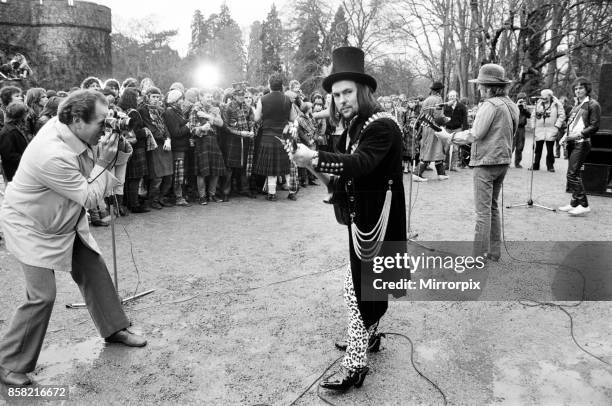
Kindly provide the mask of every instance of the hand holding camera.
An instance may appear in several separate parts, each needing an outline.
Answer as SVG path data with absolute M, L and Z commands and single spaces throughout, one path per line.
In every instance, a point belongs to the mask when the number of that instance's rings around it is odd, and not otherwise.
M 98 146 L 98 151 L 99 157 L 96 163 L 104 168 L 109 169 L 114 160 L 117 154 L 118 148 L 119 135 L 114 132 L 109 133 L 111 134 L 105 134 L 101 139 Z

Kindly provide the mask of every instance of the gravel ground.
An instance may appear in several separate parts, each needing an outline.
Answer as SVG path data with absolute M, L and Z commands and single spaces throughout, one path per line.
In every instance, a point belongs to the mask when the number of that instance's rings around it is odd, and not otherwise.
M 135 330 L 147 336 L 150 345 L 140 350 L 102 343 L 86 310 L 66 309 L 64 304 L 81 301 L 78 289 L 67 274 L 57 274 L 57 301 L 34 379 L 41 385 L 70 385 L 70 400 L 64 404 L 185 404 L 288 405 L 340 355 L 332 345 L 345 334 L 346 314 L 342 299 L 342 280 L 347 259 L 347 231 L 335 223 L 331 208 L 322 204 L 323 187 L 309 187 L 300 193 L 298 202 L 287 201 L 281 191 L 278 203 L 237 198 L 228 203 L 168 209 L 148 214 L 131 215 L 117 221 L 118 263 L 121 295 L 127 297 L 137 290 L 156 289 L 154 293 L 125 306 Z M 571 339 L 569 317 L 555 307 L 529 307 L 512 300 L 479 302 L 415 301 L 392 302 L 380 330 L 403 333 L 414 341 L 414 361 L 418 369 L 442 389 L 450 405 L 609 405 L 612 398 L 612 368 L 581 351 Z M 398 335 L 384 338 L 382 352 L 371 356 L 371 371 L 361 389 L 341 395 L 320 391 L 330 402 L 343 405 L 443 405 L 442 395 L 412 368 L 410 344 Z M 470 241 L 474 223 L 471 169 L 451 173 L 451 179 L 415 185 L 411 227 L 421 241 Z M 517 208 L 504 210 L 506 240 L 529 242 L 611 240 L 612 206 L 610 198 L 589 197 L 593 211 L 585 219 L 533 208 Z M 608 302 L 586 302 L 567 309 L 573 318 L 575 338 L 584 348 L 612 363 L 612 310 Z M 1 247 L 0 264 L 0 332 L 5 330 L 16 305 L 24 299 L 24 283 L 13 257 Z M 564 192 L 566 161 L 557 160 L 557 173 L 536 172 L 534 178 L 534 201 L 556 207 L 568 203 L 569 196 Z M 533 260 L 540 257 L 540 244 L 531 244 L 511 256 L 528 261 L 520 265 L 506 254 L 491 270 L 535 272 L 543 268 Z M 529 171 L 510 168 L 504 188 L 504 204 L 525 202 L 529 194 Z M 108 263 L 112 265 L 110 229 L 93 230 Z M 315 386 L 300 399 L 297 404 L 322 404 Z M 135 264 L 140 272 L 139 286 Z

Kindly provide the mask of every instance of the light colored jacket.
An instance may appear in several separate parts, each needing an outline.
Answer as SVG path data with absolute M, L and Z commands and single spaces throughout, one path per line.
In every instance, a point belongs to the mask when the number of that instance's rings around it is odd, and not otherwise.
M 535 141 L 552 141 L 556 140 L 560 129 L 562 128 L 565 121 L 565 111 L 562 103 L 553 95 L 551 103 L 545 103 L 542 99 L 537 102 L 533 116 L 535 121 Z
M 111 173 L 98 165 L 94 165 L 93 151 L 64 124 L 54 116 L 41 130 L 25 150 L 14 178 L 7 186 L 4 200 L 0 212 L 0 225 L 3 230 L 7 248 L 20 262 L 28 265 L 60 271 L 70 271 L 72 263 L 72 250 L 77 234 L 84 244 L 99 254 L 99 247 L 90 232 L 84 209 L 95 208 L 104 195 L 110 192 L 119 182 Z
M 485 100 L 479 108 L 474 121 L 472 129 L 465 132 L 471 132 L 473 138 L 471 150 L 470 166 L 480 166 L 510 164 L 512 155 L 512 139 L 518 127 L 519 113 L 518 108 L 514 102 L 506 96 L 502 97 L 493 97 Z

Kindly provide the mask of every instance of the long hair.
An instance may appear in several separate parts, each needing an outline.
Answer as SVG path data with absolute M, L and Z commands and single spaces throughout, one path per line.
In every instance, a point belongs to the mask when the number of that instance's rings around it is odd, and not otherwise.
M 137 99 L 140 93 L 140 92 L 137 88 L 129 87 L 125 88 L 119 101 L 118 106 L 126 112 L 131 109 L 137 109 L 138 105 Z
M 3 106 L 7 107 L 11 102 L 13 95 L 22 93 L 22 91 L 19 87 L 13 86 L 5 86 L 1 88 L 0 89 L 0 104 Z
M 382 110 L 382 108 L 375 98 L 370 87 L 361 83 L 355 82 L 357 91 L 358 113 L 359 117 L 367 118 L 377 112 Z M 330 119 L 334 125 L 337 125 L 341 118 L 342 118 L 336 107 L 334 98 L 333 97 L 330 106 Z
M 54 96 L 50 97 L 47 103 L 43 109 L 40 116 L 44 116 L 53 117 L 57 115 L 58 107 L 62 99 L 63 98 L 61 98 L 57 96 Z
M 43 107 L 38 104 L 41 98 L 46 95 L 45 89 L 41 88 L 30 88 L 26 93 L 25 99 L 25 103 L 29 108 L 33 110 L 38 114 L 42 111 Z
M 490 85 L 482 84 L 482 85 L 488 92 L 488 97 L 500 97 L 507 96 L 508 92 L 509 84 L 495 85 Z

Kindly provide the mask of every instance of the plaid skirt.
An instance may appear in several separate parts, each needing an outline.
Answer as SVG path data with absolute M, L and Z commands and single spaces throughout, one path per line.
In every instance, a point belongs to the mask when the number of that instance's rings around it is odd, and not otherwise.
M 134 148 L 131 156 L 127 163 L 126 174 L 126 179 L 139 179 L 144 177 L 148 175 L 147 157 L 146 152 L 146 148 Z
M 197 174 L 204 177 L 209 175 L 218 176 L 223 176 L 226 172 L 225 162 L 217 141 L 217 137 L 213 135 L 195 138 L 195 159 L 197 170 Z
M 256 154 L 252 173 L 267 176 L 279 176 L 288 174 L 291 168 L 289 158 L 280 141 L 273 136 L 263 135 Z

